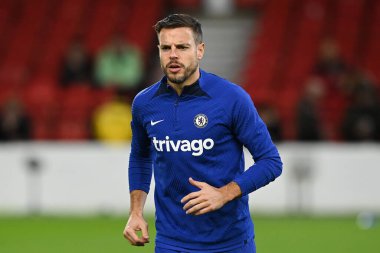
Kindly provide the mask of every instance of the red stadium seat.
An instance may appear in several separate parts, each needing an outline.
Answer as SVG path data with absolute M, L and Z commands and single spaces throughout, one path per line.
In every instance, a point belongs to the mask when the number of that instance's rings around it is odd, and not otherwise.
M 25 108 L 32 121 L 32 139 L 41 140 L 51 140 L 54 129 L 54 125 L 57 115 L 59 104 L 59 93 L 60 91 L 53 80 L 42 78 L 36 79 L 32 82 L 24 89 L 23 94 L 23 100 L 25 104 Z
M 59 105 L 59 97 L 58 97 L 60 90 L 55 84 L 55 82 L 48 79 L 39 79 L 35 80 L 26 87 L 23 92 L 23 100 L 25 104 L 26 109 L 33 119 L 50 117 L 54 117 L 54 115 Z
M 116 94 L 117 93 L 115 88 L 111 87 L 109 88 L 105 88 L 94 90 L 93 97 L 94 95 L 94 104 L 93 108 L 95 108 L 101 105 L 114 99 L 114 98 Z
M 89 124 L 87 120 L 67 120 L 63 119 L 59 121 L 58 121 L 56 129 L 53 138 L 59 140 L 86 140 L 90 138 L 90 135 Z

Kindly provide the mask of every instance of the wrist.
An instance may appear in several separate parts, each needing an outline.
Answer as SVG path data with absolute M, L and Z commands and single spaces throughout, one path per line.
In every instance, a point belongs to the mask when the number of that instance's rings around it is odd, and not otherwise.
M 220 189 L 224 197 L 225 197 L 226 203 L 231 201 L 241 196 L 242 193 L 240 188 L 238 184 L 235 182 L 230 182 L 230 183 L 226 185 L 221 188 Z
M 145 201 L 146 201 L 147 193 L 141 190 L 135 190 L 131 192 L 130 201 L 130 213 L 129 211 L 130 216 L 143 217 L 143 212 Z
M 131 210 L 129 214 L 130 216 L 143 217 L 143 212 L 138 210 Z

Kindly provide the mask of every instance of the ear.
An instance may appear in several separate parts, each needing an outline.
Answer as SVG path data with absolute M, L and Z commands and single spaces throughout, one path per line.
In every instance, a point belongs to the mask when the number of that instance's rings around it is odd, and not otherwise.
M 205 43 L 201 42 L 203 43 L 198 44 L 197 47 L 197 56 L 198 60 L 201 60 L 203 57 L 205 50 Z

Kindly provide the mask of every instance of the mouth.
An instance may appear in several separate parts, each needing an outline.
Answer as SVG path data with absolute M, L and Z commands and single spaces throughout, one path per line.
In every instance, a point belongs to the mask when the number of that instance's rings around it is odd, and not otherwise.
M 182 69 L 183 65 L 179 63 L 170 63 L 167 65 L 167 69 L 172 73 L 177 73 Z

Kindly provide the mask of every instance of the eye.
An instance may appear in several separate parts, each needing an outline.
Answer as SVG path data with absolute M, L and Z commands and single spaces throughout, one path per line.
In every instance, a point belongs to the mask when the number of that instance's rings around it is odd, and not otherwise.
M 185 50 L 189 48 L 188 46 L 182 45 L 178 45 L 177 48 L 181 50 Z
M 162 46 L 159 48 L 163 51 L 169 51 L 170 50 L 170 46 Z

